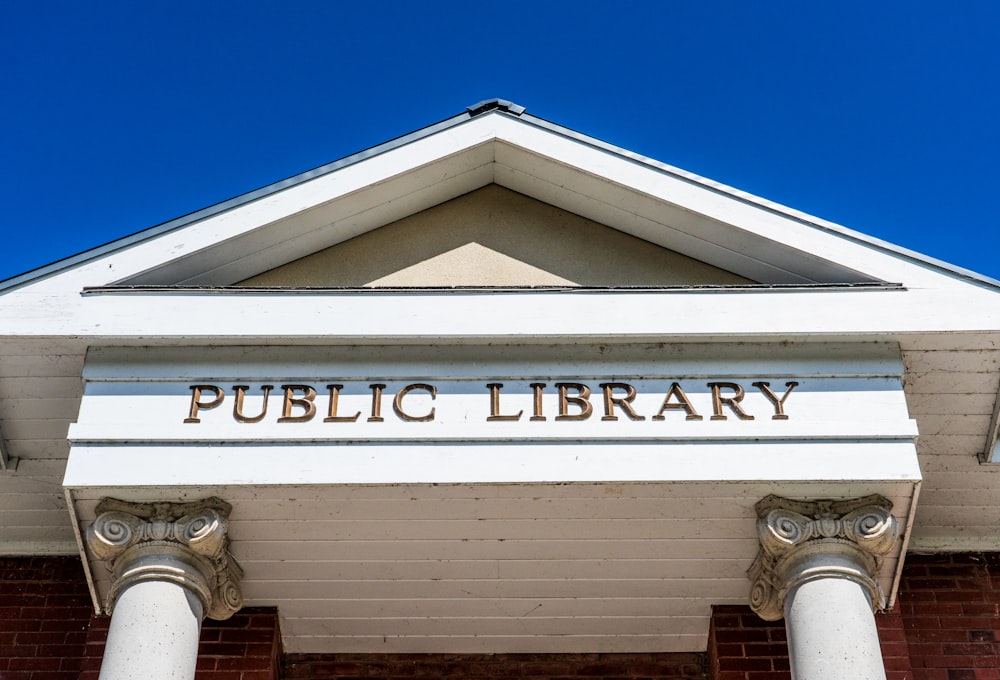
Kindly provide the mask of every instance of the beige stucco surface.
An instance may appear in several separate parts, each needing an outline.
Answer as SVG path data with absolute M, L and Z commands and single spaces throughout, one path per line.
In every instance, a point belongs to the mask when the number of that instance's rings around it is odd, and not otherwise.
M 241 286 L 401 286 L 612 286 L 735 285 L 750 283 L 747 279 L 650 243 L 496 185 L 491 185 L 241 282 Z

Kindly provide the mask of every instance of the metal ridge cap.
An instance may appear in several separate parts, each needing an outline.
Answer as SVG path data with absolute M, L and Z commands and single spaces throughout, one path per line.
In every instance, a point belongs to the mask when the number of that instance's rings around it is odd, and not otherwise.
M 475 116 L 492 111 L 498 110 L 509 113 L 513 115 L 520 116 L 526 111 L 525 107 L 516 104 L 508 100 L 496 98 L 481 101 L 465 108 L 470 116 Z

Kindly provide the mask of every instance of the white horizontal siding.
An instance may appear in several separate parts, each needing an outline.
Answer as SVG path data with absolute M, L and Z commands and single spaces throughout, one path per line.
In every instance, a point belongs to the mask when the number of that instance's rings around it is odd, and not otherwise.
M 294 605 L 298 618 L 317 618 L 326 617 L 335 619 L 367 618 L 372 619 L 395 618 L 460 618 L 483 617 L 495 618 L 556 617 L 593 617 L 597 604 L 603 617 L 704 616 L 705 603 L 685 596 L 667 597 L 648 594 L 635 597 L 570 598 L 559 596 L 557 585 L 551 593 L 540 587 L 518 598 L 489 596 L 494 584 L 468 581 L 460 584 L 467 590 L 455 597 L 430 597 L 408 600 L 398 600 L 388 605 L 384 600 L 366 599 L 361 596 L 322 600 L 305 597 Z M 478 588 L 483 588 L 483 594 L 468 595 Z M 746 595 L 744 584 L 740 582 L 741 596 Z
M 908 372 L 905 382 L 905 391 L 911 414 L 916 419 L 920 435 L 917 441 L 919 463 L 924 477 L 909 549 L 920 551 L 959 550 L 1000 550 L 1000 540 L 996 528 L 1000 515 L 1000 465 L 980 465 L 977 456 L 986 447 L 988 429 L 1000 385 L 1000 350 L 985 348 L 986 343 L 980 343 L 979 348 L 960 351 L 932 350 L 907 350 L 902 353 Z
M 406 541 L 398 540 L 374 541 L 316 541 L 310 542 L 294 540 L 262 542 L 257 541 L 234 547 L 234 553 L 249 560 L 304 560 L 341 559 L 348 554 L 363 562 L 374 560 L 445 560 L 604 559 L 690 559 L 723 558 L 736 554 L 752 558 L 757 545 L 756 538 L 728 539 L 703 538 L 684 540 L 549 540 L 485 539 L 476 541 L 463 539 Z
M 903 360 L 908 372 L 921 373 L 951 373 L 966 374 L 970 372 L 989 374 L 997 374 L 1000 370 L 1000 353 L 995 349 L 987 350 L 943 351 L 929 351 L 913 350 L 903 352 Z
M 279 607 L 286 650 L 421 652 L 436 651 L 524 652 L 535 650 L 588 651 L 703 650 L 712 604 L 745 603 L 750 583 L 745 573 L 757 552 L 754 503 L 771 492 L 800 497 L 857 496 L 878 491 L 889 496 L 901 518 L 909 512 L 911 483 L 739 483 L 683 483 L 382 485 L 202 488 L 187 491 L 193 498 L 216 494 L 233 504 L 230 526 L 231 551 L 244 570 L 243 589 L 247 604 Z M 77 489 L 77 508 L 86 526 L 93 517 L 100 490 Z M 883 588 L 890 591 L 897 560 L 887 559 L 882 569 Z M 108 592 L 108 572 L 102 564 L 94 572 L 99 592 Z M 151 489 L 130 489 L 124 495 L 150 498 Z
M 919 416 L 919 429 L 921 437 L 957 435 L 969 435 L 982 438 L 988 427 L 991 419 L 990 415 L 931 414 Z
M 937 393 L 914 393 L 906 392 L 906 398 L 911 416 L 922 420 L 923 415 L 938 415 L 951 416 L 956 414 L 988 416 L 992 414 L 995 395 L 987 393 L 967 394 L 950 394 L 945 397 Z
M 4 434 L 7 440 L 57 439 L 66 437 L 70 421 L 63 419 L 28 419 L 22 418 L 8 421 L 4 427 Z
M 340 619 L 321 617 L 310 619 L 291 617 L 284 618 L 282 624 L 285 634 L 291 637 L 303 632 L 313 635 L 325 633 L 335 634 L 349 629 L 357 636 L 375 635 L 390 636 L 412 635 L 417 629 L 423 637 L 462 635 L 474 629 L 479 636 L 508 636 L 513 635 L 560 636 L 569 634 L 598 635 L 613 637 L 632 635 L 670 635 L 688 632 L 699 627 L 706 617 L 660 616 L 519 617 L 485 616 L 481 615 L 472 617 L 428 617 L 412 618 L 407 616 L 374 618 L 350 618 Z
M 65 437 L 56 439 L 7 439 L 7 449 L 10 456 L 23 460 L 28 459 L 37 459 L 41 460 L 54 459 L 58 461 L 61 466 L 65 466 L 70 447 L 68 442 Z
M 0 378 L 23 377 L 38 377 L 42 378 L 57 377 L 80 377 L 84 363 L 84 354 L 49 354 L 27 355 L 21 355 L 0 355 Z
M 556 636 L 535 636 L 529 633 L 509 635 L 480 636 L 473 634 L 461 634 L 438 637 L 373 635 L 369 636 L 306 636 L 288 637 L 283 645 L 287 653 L 327 653 L 331 650 L 338 650 L 344 653 L 427 653 L 428 649 L 439 649 L 445 645 L 454 653 L 468 654 L 483 653 L 489 654 L 498 649 L 516 650 L 521 653 L 556 653 L 685 652 L 705 649 L 709 618 L 705 617 L 695 633 L 686 632 L 668 636 L 657 633 L 611 637 L 604 635 L 585 635 L 563 634 Z
M 467 559 L 447 560 L 448 571 L 455 580 L 513 579 L 529 579 L 533 581 L 559 581 L 571 578 L 581 580 L 662 579 L 667 572 L 675 578 L 698 578 L 704 576 L 704 566 L 700 554 L 698 558 L 616 558 L 578 559 L 534 558 L 497 560 Z M 288 580 L 329 580 L 355 581 L 364 579 L 381 580 L 432 580 L 440 577 L 443 559 L 377 560 L 371 559 L 361 562 L 356 559 L 302 560 L 286 560 L 280 563 L 244 558 L 239 563 L 260 582 Z M 726 564 L 719 572 L 722 577 L 744 578 L 746 569 L 734 562 Z
M 973 465 L 979 466 L 976 456 L 985 446 L 986 439 L 984 435 L 950 434 L 929 435 L 918 437 L 918 450 L 921 467 L 925 472 L 930 471 L 941 465 L 946 465 L 950 469 L 960 468 L 968 470 L 979 469 L 971 466 L 969 461 L 961 459 L 971 457 Z M 969 480 L 970 485 L 975 486 L 975 480 Z
M 70 344 L 41 340 L 31 353 L 20 343 L 14 343 L 8 348 L 5 342 L 0 358 L 0 427 L 9 456 L 23 459 L 66 458 L 69 449 L 65 439 L 70 423 L 77 417 L 83 385 L 81 378 L 85 356 L 81 349 Z M 50 348 L 52 353 L 43 353 Z
M 47 398 L 22 398 L 12 397 L 0 399 L 0 419 L 10 426 L 10 421 L 18 419 L 32 419 L 36 420 L 45 419 L 62 420 L 68 423 L 76 419 L 80 404 L 80 399 L 79 395 L 75 397 L 71 396 Z
M 313 608 L 315 617 L 321 615 L 312 601 L 367 601 L 373 618 L 393 617 L 417 615 L 415 609 L 420 601 L 429 601 L 431 608 L 440 606 L 439 600 L 465 599 L 461 608 L 470 616 L 478 614 L 485 617 L 500 612 L 489 604 L 494 600 L 504 600 L 503 611 L 518 609 L 525 599 L 550 598 L 561 603 L 550 610 L 571 608 L 579 615 L 593 615 L 618 608 L 623 616 L 643 598 L 670 597 L 700 601 L 702 610 L 711 606 L 704 594 L 712 592 L 716 603 L 744 601 L 749 591 L 749 582 L 745 576 L 726 580 L 707 577 L 700 579 L 607 579 L 599 580 L 577 579 L 568 576 L 560 580 L 456 580 L 452 579 L 396 581 L 359 580 L 355 581 L 245 581 L 245 594 L 258 603 L 279 603 L 282 608 L 288 605 Z M 434 616 L 447 617 L 449 610 L 442 608 Z M 546 609 L 539 617 L 554 614 Z
M 78 376 L 26 377 L 9 377 L 0 379 L 0 399 L 47 399 L 72 398 L 82 394 L 82 378 Z
M 389 541 L 405 543 L 432 540 L 460 540 L 464 542 L 483 540 L 505 542 L 521 540 L 541 541 L 578 540 L 646 540 L 671 541 L 677 539 L 698 539 L 704 535 L 723 539 L 752 538 L 756 536 L 754 526 L 746 526 L 746 518 L 730 520 L 693 518 L 689 516 L 667 519 L 543 519 L 407 520 L 309 520 L 290 523 L 282 520 L 241 522 L 230 521 L 231 534 L 247 541 L 314 541 L 318 540 Z
M 16 471 L 0 473 L 0 555 L 25 555 L 74 554 L 78 551 L 61 484 L 63 460 L 21 460 Z
M 906 375 L 904 383 L 907 393 L 918 394 L 946 395 L 955 394 L 996 394 L 1000 377 L 999 373 L 961 372 L 917 371 Z

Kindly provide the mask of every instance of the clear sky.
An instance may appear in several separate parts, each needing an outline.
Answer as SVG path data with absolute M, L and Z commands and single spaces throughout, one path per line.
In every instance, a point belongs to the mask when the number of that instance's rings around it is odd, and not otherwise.
M 844 2 L 679 2 L 327 2 L 61 1 L 5 2 L 0 10 L 1 224 L 3 239 L 2 279 L 248 191 L 453 115 L 478 100 L 508 98 L 535 115 L 749 192 L 987 275 L 1000 278 L 1000 3 L 995 0 Z

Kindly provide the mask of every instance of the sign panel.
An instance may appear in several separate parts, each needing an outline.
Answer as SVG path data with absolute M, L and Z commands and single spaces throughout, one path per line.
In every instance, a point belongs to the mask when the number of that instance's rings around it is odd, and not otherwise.
M 650 345 L 616 346 L 549 346 L 201 348 L 107 349 L 91 352 L 84 370 L 86 384 L 78 421 L 70 428 L 72 450 L 64 484 L 77 487 L 213 486 L 238 485 L 490 483 L 721 480 L 919 480 L 913 441 L 917 431 L 908 414 L 901 384 L 902 365 L 896 347 L 885 345 Z

